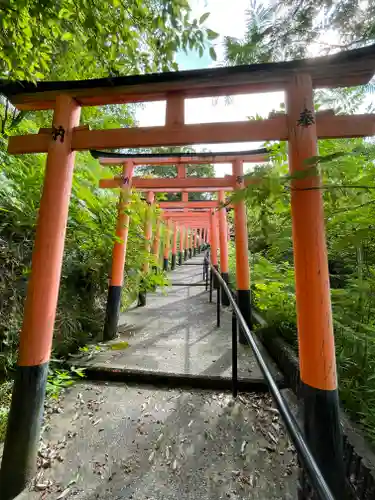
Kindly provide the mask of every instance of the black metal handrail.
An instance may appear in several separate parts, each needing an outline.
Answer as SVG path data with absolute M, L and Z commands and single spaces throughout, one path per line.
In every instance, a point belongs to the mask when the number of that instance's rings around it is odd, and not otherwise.
M 282 395 L 261 353 L 253 335 L 248 326 L 227 284 L 214 266 L 210 263 L 211 272 L 217 279 L 222 289 L 226 294 L 233 309 L 232 326 L 234 322 L 234 314 L 236 317 L 236 328 L 238 322 L 246 339 L 250 345 L 252 349 L 257 362 L 269 387 L 271 394 L 282 417 L 287 430 L 299 456 L 300 461 L 309 478 L 311 485 L 319 496 L 321 500 L 335 500 L 315 460 L 306 443 L 301 430 L 295 418 Z M 237 359 L 237 335 L 232 335 L 232 348 L 235 353 Z M 232 375 L 237 377 L 237 366 L 234 374 L 234 370 Z M 217 298 L 219 304 L 220 300 L 220 293 L 218 293 Z M 218 305 L 218 315 L 220 306 Z M 235 380 L 233 385 L 235 389 Z

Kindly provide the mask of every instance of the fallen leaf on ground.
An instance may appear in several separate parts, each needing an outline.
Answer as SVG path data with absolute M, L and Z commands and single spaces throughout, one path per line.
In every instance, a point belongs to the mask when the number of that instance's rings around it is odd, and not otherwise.
M 121 341 L 123 342 L 119 342 L 112 344 L 111 343 L 110 349 L 113 350 L 120 350 L 127 349 L 129 347 L 129 343 L 125 341 Z
M 71 489 L 71 487 L 67 487 L 57 498 L 56 500 L 61 500 L 67 496 Z

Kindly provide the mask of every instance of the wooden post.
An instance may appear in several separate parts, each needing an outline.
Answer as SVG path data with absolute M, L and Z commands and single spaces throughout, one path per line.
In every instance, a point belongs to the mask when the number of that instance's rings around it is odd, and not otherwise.
M 218 236 L 217 217 L 216 212 L 212 209 L 210 218 L 211 240 L 211 261 L 214 268 L 218 269 Z M 217 279 L 216 274 L 213 279 L 213 285 L 216 290 L 219 286 L 218 279 Z
M 147 257 L 143 265 L 143 273 L 145 278 L 149 272 L 149 257 L 151 248 L 152 228 L 152 205 L 154 201 L 154 194 L 151 190 L 147 194 L 146 200 L 147 206 L 145 216 L 144 230 L 145 244 L 145 250 Z M 141 289 L 139 293 L 138 302 L 138 306 L 145 306 L 147 298 L 146 291 L 142 289 L 142 281 L 141 283 Z
M 130 161 L 123 165 L 123 175 L 124 183 L 119 196 L 117 221 L 116 230 L 116 241 L 114 242 L 112 256 L 112 265 L 110 283 L 107 300 L 106 313 L 103 335 L 103 340 L 110 340 L 116 337 L 121 301 L 121 297 L 124 275 L 124 268 L 126 257 L 127 242 L 129 223 L 129 216 L 124 212 L 127 205 L 130 194 L 131 187 L 131 181 L 133 170 L 133 165 Z
M 165 228 L 164 239 L 164 250 L 163 269 L 164 271 L 168 271 L 169 267 L 169 263 L 170 243 L 171 223 L 172 222 L 169 218 L 165 225 L 164 230 Z
M 235 237 L 236 261 L 237 300 L 239 308 L 246 322 L 250 329 L 252 328 L 251 303 L 250 288 L 250 275 L 248 249 L 248 240 L 247 221 L 245 200 L 238 200 L 234 205 Z M 238 159 L 233 162 L 233 174 L 236 178 L 235 188 L 238 190 L 244 189 L 243 164 L 241 160 Z M 239 342 L 242 344 L 248 344 L 241 328 L 239 330 Z
M 305 435 L 311 450 L 335 498 L 345 499 L 345 481 L 342 440 L 339 413 L 335 352 L 330 293 L 330 286 L 325 235 L 323 203 L 320 187 L 321 183 L 318 168 L 305 162 L 317 154 L 317 137 L 311 76 L 304 74 L 296 74 L 287 90 L 287 115 L 289 134 L 289 169 L 292 177 L 291 202 L 298 330 L 300 373 L 304 400 L 305 422 Z
M 173 232 L 173 240 L 172 249 L 171 266 L 171 270 L 174 270 L 176 266 L 177 252 L 177 247 L 178 231 L 179 229 L 177 223 L 174 223 Z
M 225 191 L 219 191 L 218 202 L 219 200 L 219 209 L 218 213 L 219 221 L 220 254 L 220 268 L 221 274 L 225 282 L 229 284 L 229 264 L 228 251 L 227 228 L 227 217 L 226 208 L 223 206 L 225 202 Z M 230 306 L 230 302 L 228 297 L 224 290 L 222 290 L 221 298 L 222 300 L 222 304 L 226 306 Z
M 50 136 L 43 189 L 40 205 L 32 261 L 31 275 L 29 280 L 20 340 L 18 363 L 14 381 L 13 391 L 0 474 L 1 500 L 11 500 L 21 492 L 32 478 L 36 468 L 36 460 L 39 443 L 46 385 L 58 296 L 68 212 L 72 183 L 75 154 L 71 149 L 72 134 L 73 128 L 79 125 L 80 107 L 71 97 L 63 95 L 56 98 L 53 120 L 53 127 L 60 130 L 62 135 Z

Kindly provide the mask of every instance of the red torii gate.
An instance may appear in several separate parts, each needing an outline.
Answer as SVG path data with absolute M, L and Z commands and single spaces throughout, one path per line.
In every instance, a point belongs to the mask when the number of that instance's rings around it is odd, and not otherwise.
M 31 273 L 20 340 L 19 355 L 0 476 L 0 487 L 4 500 L 10 500 L 22 490 L 30 478 L 35 463 L 52 340 L 74 163 L 75 151 L 97 148 L 129 148 L 227 142 L 289 140 L 289 167 L 292 178 L 291 198 L 301 382 L 304 390 L 306 438 L 317 462 L 336 498 L 344 498 L 344 474 L 338 406 L 337 382 L 323 209 L 318 169 L 313 168 L 308 176 L 294 175 L 309 168 L 304 161 L 317 155 L 317 138 L 361 137 L 375 135 L 375 116 L 371 114 L 348 116 L 314 112 L 313 88 L 354 86 L 367 83 L 373 75 L 375 66 L 375 45 L 364 48 L 314 59 L 151 75 L 109 78 L 72 82 L 18 82 L 1 84 L 1 92 L 20 110 L 54 109 L 52 129 L 42 129 L 39 134 L 10 137 L 8 148 L 9 154 L 48 153 L 44 186 L 40 206 Z M 259 121 L 197 124 L 186 125 L 184 121 L 184 100 L 190 98 L 263 92 L 281 90 L 286 91 L 286 114 Z M 92 130 L 79 125 L 80 107 L 158 100 L 167 100 L 166 126 L 105 130 Z M 235 189 L 244 187 L 242 161 L 234 161 Z M 235 216 L 236 230 L 245 219 L 245 204 Z M 237 259 L 243 259 L 248 246 L 245 240 L 236 253 Z M 248 267 L 246 273 L 236 278 L 239 288 L 249 278 Z M 240 299 L 249 302 L 248 288 Z
M 267 150 L 264 148 L 260 149 L 237 152 L 200 153 L 177 153 L 137 154 L 109 153 L 95 150 L 91 151 L 92 156 L 100 161 L 100 165 L 123 165 L 127 162 L 140 166 L 153 166 L 174 165 L 177 169 L 177 178 L 158 178 L 154 179 L 137 177 L 131 179 L 132 186 L 146 192 L 182 192 L 182 200 L 178 202 L 160 202 L 159 207 L 166 209 L 188 209 L 198 208 L 203 209 L 217 207 L 218 202 L 203 201 L 197 202 L 187 201 L 188 192 L 213 192 L 219 190 L 219 199 L 224 201 L 224 191 L 232 191 L 235 185 L 235 176 L 228 175 L 223 178 L 186 178 L 186 166 L 192 164 L 197 165 L 205 165 L 209 162 L 215 164 L 231 162 L 232 164 L 240 159 L 247 162 L 256 163 L 268 161 L 269 156 Z M 226 211 L 220 210 L 219 218 L 221 231 L 220 236 L 220 261 L 221 273 L 225 281 L 229 283 L 229 267 L 228 260 Z M 107 304 L 107 309 L 112 320 L 107 314 L 105 328 L 105 338 L 113 338 L 116 332 L 120 303 L 120 292 L 113 294 L 109 292 L 108 301 L 115 301 L 114 305 Z M 100 179 L 99 187 L 106 188 L 121 187 L 127 177 L 123 175 L 110 179 Z M 240 302 L 240 307 L 249 325 L 251 324 L 251 315 L 248 299 Z M 238 275 L 243 276 L 242 267 L 248 267 L 247 249 L 241 253 L 243 261 L 238 261 Z M 164 248 L 164 270 L 168 270 L 168 256 L 169 248 Z M 176 260 L 174 244 L 172 250 L 172 269 L 175 267 Z M 224 292 L 221 296 L 223 305 L 229 305 L 229 300 Z M 242 219 L 242 231 L 246 236 L 243 240 L 247 240 L 247 226 Z M 246 186 L 257 181 L 253 180 L 245 180 Z M 242 283 L 245 288 L 249 289 L 249 283 L 245 286 L 243 278 Z M 144 294 L 140 303 L 145 304 Z M 242 334 L 241 341 L 245 342 Z M 109 331 L 107 325 L 111 325 Z

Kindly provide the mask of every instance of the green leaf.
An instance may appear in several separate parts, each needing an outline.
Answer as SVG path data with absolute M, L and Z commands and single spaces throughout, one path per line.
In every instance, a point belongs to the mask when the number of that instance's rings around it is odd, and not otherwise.
M 213 40 L 215 39 L 220 35 L 214 31 L 210 29 L 207 29 L 206 32 L 208 40 L 212 41 Z
M 217 60 L 217 55 L 215 50 L 214 47 L 210 47 L 209 52 L 211 58 L 215 61 Z
M 207 19 L 210 15 L 210 13 L 208 12 L 204 14 L 200 17 L 199 22 L 199 24 L 203 24 Z
M 121 341 L 110 345 L 110 349 L 113 350 L 123 350 L 128 348 L 129 347 L 129 343 L 125 341 Z
M 73 38 L 73 34 L 69 32 L 66 32 L 62 34 L 61 39 L 61 40 L 66 41 L 72 40 Z

